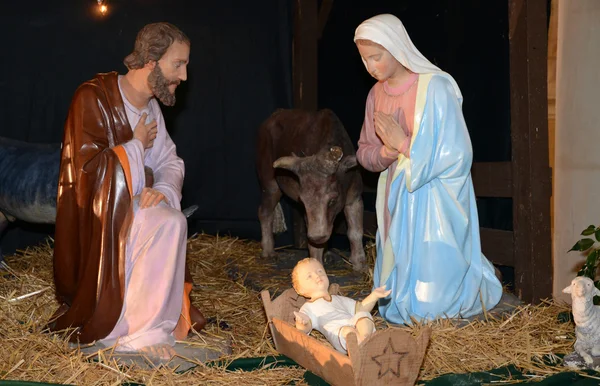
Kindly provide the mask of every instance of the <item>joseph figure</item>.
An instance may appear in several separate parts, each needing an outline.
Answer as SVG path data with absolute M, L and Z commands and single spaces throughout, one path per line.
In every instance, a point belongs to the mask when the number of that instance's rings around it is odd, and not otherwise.
M 54 259 L 54 277 L 57 296 L 61 305 L 55 314 L 50 325 L 52 331 L 74 328 L 70 341 L 82 343 L 97 342 L 105 346 L 114 346 L 116 352 L 139 352 L 158 359 L 170 359 L 175 353 L 175 341 L 186 338 L 192 324 L 197 331 L 204 327 L 205 320 L 201 312 L 190 303 L 192 281 L 186 263 L 187 221 L 180 208 L 182 186 L 184 179 L 184 161 L 176 154 L 176 147 L 167 131 L 158 100 L 169 107 L 176 103 L 175 91 L 180 82 L 186 81 L 190 50 L 190 40 L 182 31 L 168 23 L 148 24 L 138 33 L 133 52 L 123 60 L 129 71 L 123 76 L 115 72 L 99 74 L 79 87 L 73 97 L 64 129 L 58 191 Z

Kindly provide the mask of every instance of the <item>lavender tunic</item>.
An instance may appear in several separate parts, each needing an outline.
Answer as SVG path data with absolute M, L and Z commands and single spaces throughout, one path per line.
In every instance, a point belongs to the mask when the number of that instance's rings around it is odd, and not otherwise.
M 122 92 L 119 76 L 119 85 L 129 122 L 133 131 L 144 111 L 148 114 L 147 122 L 156 119 L 158 131 L 152 148 L 145 151 L 140 140 L 134 139 L 123 145 L 126 151 L 131 169 L 134 216 L 126 248 L 125 279 L 125 299 L 119 320 L 110 334 L 99 342 L 107 346 L 116 345 L 115 351 L 136 351 L 143 347 L 159 344 L 175 345 L 173 333 L 181 314 L 184 284 L 187 231 L 187 223 L 180 206 L 181 194 L 185 170 L 183 160 L 176 155 L 176 147 L 166 130 L 165 124 L 158 102 L 153 98 L 144 109 L 140 110 L 131 105 Z M 139 209 L 139 196 L 145 185 L 144 165 L 151 167 L 154 172 L 154 188 L 164 194 L 167 200 L 152 208 Z

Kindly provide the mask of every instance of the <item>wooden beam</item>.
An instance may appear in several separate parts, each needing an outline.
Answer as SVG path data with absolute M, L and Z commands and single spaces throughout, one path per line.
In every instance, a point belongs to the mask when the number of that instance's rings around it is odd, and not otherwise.
M 471 172 L 476 196 L 479 197 L 513 197 L 512 171 L 512 166 L 511 162 L 479 162 L 473 164 Z
M 293 78 L 294 100 L 294 107 L 299 108 L 316 111 L 317 109 L 317 86 L 318 24 L 318 0 L 295 0 L 294 13 L 293 59 Z
M 551 297 L 553 273 L 551 251 L 550 219 L 551 173 L 549 166 L 548 145 L 547 102 L 547 0 L 509 0 L 509 33 L 511 126 L 513 194 L 513 223 L 515 254 L 515 288 L 518 296 L 524 301 L 536 303 L 541 299 Z
M 512 267 L 514 266 L 514 232 L 481 227 L 480 229 L 481 245 L 483 254 L 494 264 L 502 265 Z
M 322 37 L 324 29 L 326 25 L 330 11 L 331 11 L 333 3 L 333 0 L 323 0 L 318 14 L 318 36 L 319 40 Z
M 481 244 L 483 253 L 492 263 L 502 265 L 513 267 L 515 262 L 514 251 L 514 235 L 512 231 L 507 231 L 481 227 L 480 232 Z M 365 211 L 363 217 L 364 234 L 368 234 L 374 236 L 376 235 L 377 227 L 376 212 Z M 333 229 L 336 234 L 345 234 L 347 230 L 345 221 L 340 221 L 338 226 Z
M 318 50 L 318 0 L 294 0 L 294 25 L 292 69 L 293 73 L 293 102 L 295 108 L 316 111 L 317 107 L 317 74 L 318 64 L 317 60 Z M 295 206 L 292 207 L 294 243 L 295 248 L 306 248 L 308 243 L 304 213 Z

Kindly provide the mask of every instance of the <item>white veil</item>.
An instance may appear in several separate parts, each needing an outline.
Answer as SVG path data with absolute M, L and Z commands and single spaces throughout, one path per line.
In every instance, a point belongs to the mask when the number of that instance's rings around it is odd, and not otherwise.
M 462 94 L 456 82 L 451 75 L 441 70 L 421 54 L 412 42 L 402 23 L 396 16 L 389 14 L 381 14 L 368 19 L 359 25 L 355 32 L 354 41 L 360 39 L 372 41 L 384 47 L 397 60 L 405 67 L 416 73 L 432 73 L 441 75 L 447 78 L 451 83 L 460 102 L 462 102 Z M 367 65 L 363 58 L 363 62 L 367 68 Z

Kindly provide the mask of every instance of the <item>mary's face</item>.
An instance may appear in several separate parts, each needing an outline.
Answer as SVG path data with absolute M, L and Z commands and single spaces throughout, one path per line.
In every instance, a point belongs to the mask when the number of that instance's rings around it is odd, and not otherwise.
M 358 43 L 357 47 L 361 56 L 365 62 L 369 73 L 376 79 L 379 81 L 385 81 L 396 74 L 401 69 L 403 69 L 402 65 L 384 48 L 379 45 L 369 45 Z

